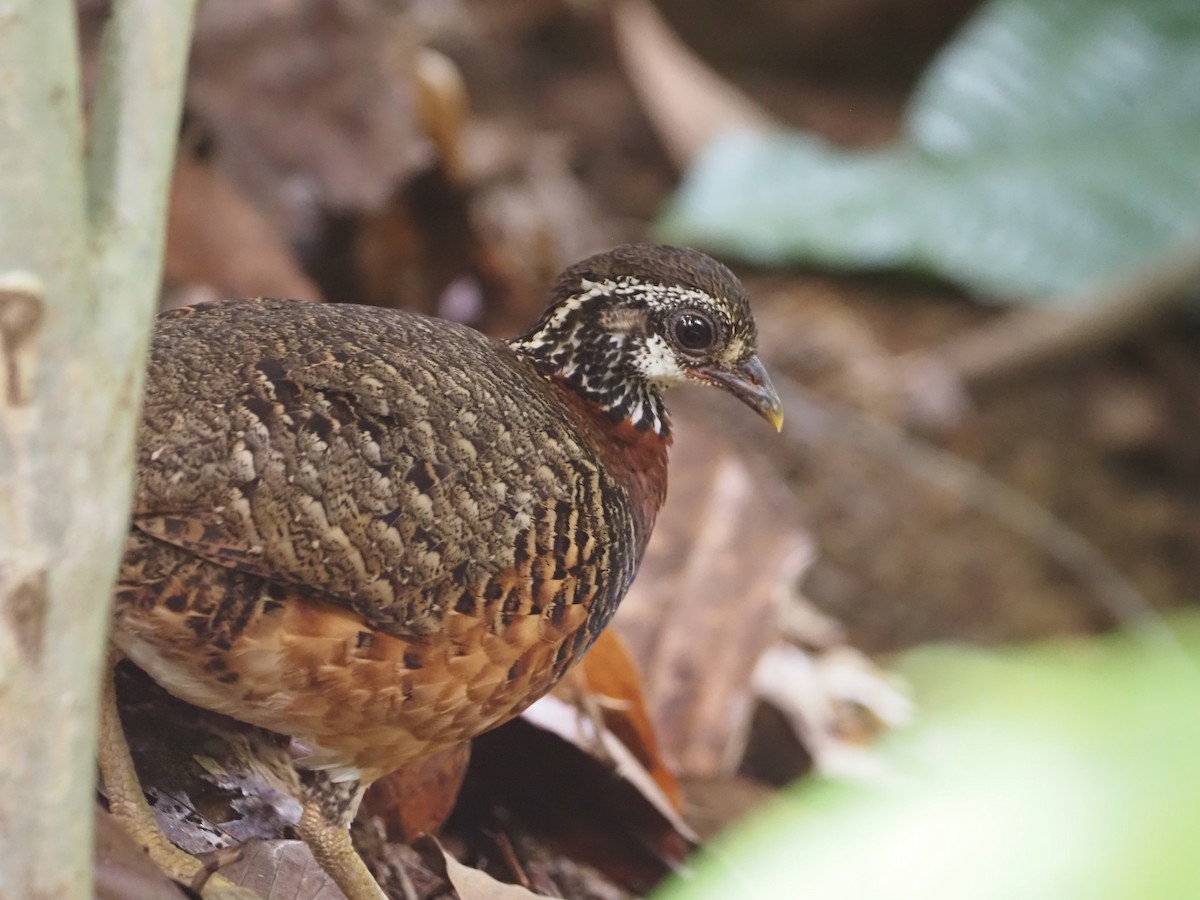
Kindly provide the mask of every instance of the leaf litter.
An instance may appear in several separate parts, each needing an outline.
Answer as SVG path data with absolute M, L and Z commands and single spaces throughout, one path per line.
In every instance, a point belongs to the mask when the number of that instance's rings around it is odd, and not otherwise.
M 354 832 L 360 850 L 393 896 L 405 896 L 397 869 L 422 898 L 529 896 L 619 898 L 645 895 L 668 873 L 687 866 L 689 850 L 770 797 L 777 783 L 813 770 L 870 778 L 874 737 L 912 715 L 905 693 L 862 652 L 891 648 L 879 635 L 897 618 L 878 614 L 910 567 L 893 553 L 854 558 L 850 547 L 880 549 L 891 540 L 889 520 L 864 523 L 860 511 L 877 508 L 895 471 L 817 439 L 800 463 L 841 461 L 835 477 L 817 484 L 795 478 L 796 458 L 780 463 L 748 453 L 742 443 L 705 430 L 691 397 L 672 404 L 680 430 L 673 458 L 671 495 L 638 581 L 609 634 L 572 678 L 520 719 L 476 741 L 473 755 L 454 753 L 377 785 Z M 539 56 L 530 34 L 595 47 L 595 12 L 556 13 L 531 2 L 518 17 L 466 3 L 431 23 L 405 5 L 314 0 L 243 9 L 214 1 L 201 7 L 200 54 L 189 96 L 189 133 L 198 137 L 181 163 L 176 189 L 196 212 L 173 220 L 168 270 L 178 292 L 306 294 L 440 311 L 495 331 L 511 330 L 536 314 L 544 281 L 564 263 L 627 233 L 640 234 L 600 166 L 590 177 L 578 159 L 621 156 L 616 143 L 651 139 L 634 127 L 612 143 L 582 149 L 527 112 L 499 77 L 488 88 L 465 66 L 473 106 L 455 124 L 453 92 L 436 94 L 432 112 L 417 110 L 419 50 L 427 42 L 455 48 L 454 59 L 503 60 L 505 46 L 523 47 L 526 83 L 562 78 L 562 60 Z M 273 898 L 338 896 L 292 831 L 297 810 L 287 796 L 278 740 L 181 705 L 123 673 L 123 709 L 142 776 L 171 837 L 194 853 L 216 853 L 221 870 Z M 887 391 L 891 350 L 869 335 L 882 319 L 850 303 L 836 313 L 858 336 L 836 353 L 859 372 L 836 386 L 876 414 L 897 415 Z M 677 161 L 685 161 L 730 114 L 755 120 L 762 114 L 713 82 L 688 82 L 686 65 L 673 72 L 633 74 L 643 95 L 662 77 L 709 110 L 693 135 L 665 136 Z M 604 85 L 597 114 L 621 123 L 638 114 L 614 61 L 593 49 L 581 55 L 571 86 Z M 828 599 L 839 578 L 874 571 L 860 620 Z M 768 360 L 806 330 L 768 303 L 763 332 Z M 663 164 L 649 150 L 629 176 L 663 184 Z M 931 611 L 911 625 L 911 642 L 940 632 Z M 645 39 L 628 28 L 639 7 L 625 3 L 617 14 L 624 41 Z M 134 863 L 103 850 L 97 865 L 110 871 Z M 799 502 L 784 480 L 815 490 L 815 503 Z M 316 46 L 307 33 L 322 15 L 330 30 Z M 970 634 L 971 620 L 949 619 L 948 633 Z M 302 59 L 313 46 L 327 48 L 327 60 Z M 855 290 L 842 284 L 832 291 L 841 305 Z M 229 863 L 228 850 L 241 844 L 242 859 Z M 954 527 L 943 503 L 938 521 Z M 831 541 L 830 522 L 845 530 Z

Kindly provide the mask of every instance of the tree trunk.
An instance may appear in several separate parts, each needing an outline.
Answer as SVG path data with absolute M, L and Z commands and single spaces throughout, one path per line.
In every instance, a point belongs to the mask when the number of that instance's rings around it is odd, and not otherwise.
M 106 639 L 112 582 L 127 523 L 132 471 L 132 448 L 149 321 L 159 285 L 166 190 L 172 161 L 192 11 L 191 0 L 116 0 L 106 31 L 89 139 L 84 140 L 74 4 L 68 0 L 11 0 L 0 5 L 0 897 L 53 899 L 90 897 L 97 678 Z

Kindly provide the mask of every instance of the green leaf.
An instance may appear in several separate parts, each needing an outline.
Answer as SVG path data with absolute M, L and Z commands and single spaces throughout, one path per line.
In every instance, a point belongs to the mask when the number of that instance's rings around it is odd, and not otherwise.
M 1200 819 L 1200 633 L 1194 618 L 1182 632 L 1186 650 L 1174 643 L 1129 637 L 1051 644 L 1000 653 L 945 647 L 917 651 L 904 661 L 921 709 L 919 725 L 890 739 L 880 750 L 887 769 L 875 784 L 808 781 L 797 786 L 769 810 L 709 851 L 691 878 L 676 881 L 659 895 L 659 900 L 706 900 L 723 897 L 912 900 L 1002 899 L 1183 900 L 1200 896 L 1200 855 L 1194 851 Z
M 693 168 L 659 221 L 659 236 L 770 264 L 809 263 L 841 268 L 899 269 L 937 275 L 991 297 L 1012 298 L 1064 293 L 1145 263 L 1175 244 L 1200 234 L 1200 3 L 1188 0 L 997 0 L 986 5 L 931 67 L 910 102 L 903 141 L 879 152 L 844 152 L 805 134 L 734 134 L 715 142 Z

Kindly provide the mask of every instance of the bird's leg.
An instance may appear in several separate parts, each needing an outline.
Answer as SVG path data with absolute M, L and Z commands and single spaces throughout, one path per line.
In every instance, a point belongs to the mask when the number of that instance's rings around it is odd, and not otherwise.
M 315 859 L 346 896 L 347 900 L 388 900 L 387 896 L 353 846 L 348 828 L 360 803 L 364 790 L 357 782 L 331 782 L 320 772 L 305 773 L 301 774 L 305 792 L 298 830 L 301 838 L 309 847 Z
M 208 900 L 233 900 L 237 898 L 257 898 L 258 895 L 237 886 L 227 879 L 211 873 L 204 863 L 172 844 L 158 825 L 146 800 L 134 766 L 119 715 L 115 690 L 114 673 L 121 656 L 114 648 L 109 654 L 103 674 L 98 743 L 98 758 L 111 813 L 125 832 L 148 853 L 155 865 L 167 876 L 181 883 L 201 890 L 201 895 Z

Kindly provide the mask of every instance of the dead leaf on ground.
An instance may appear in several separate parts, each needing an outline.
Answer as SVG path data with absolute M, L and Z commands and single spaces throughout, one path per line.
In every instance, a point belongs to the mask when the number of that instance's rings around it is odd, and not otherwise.
M 437 833 L 452 811 L 465 776 L 470 757 L 470 744 L 462 744 L 417 762 L 378 780 L 368 789 L 363 802 L 364 814 L 378 816 L 384 824 L 390 839 L 408 842 L 421 833 Z
M 445 55 L 428 48 L 419 48 L 415 51 L 412 69 L 418 115 L 423 131 L 435 145 L 441 165 L 452 183 L 461 183 L 464 176 L 463 135 L 469 119 L 468 93 L 461 72 Z
M 345 900 L 344 895 L 315 860 L 308 846 L 299 840 L 256 841 L 247 842 L 242 848 L 241 858 L 220 868 L 220 873 L 234 883 L 253 890 L 264 900 Z
M 654 726 L 647 708 L 640 674 L 627 645 L 615 629 L 608 629 L 602 633 L 579 665 L 553 691 L 555 697 L 574 706 L 581 712 L 597 714 L 603 727 L 628 750 L 654 782 L 674 813 L 682 812 L 682 797 L 677 780 L 662 756 Z M 600 736 L 593 736 L 592 745 Z
M 688 856 L 695 837 L 632 754 L 605 728 L 596 729 L 597 719 L 552 696 L 541 700 L 521 718 L 475 740 L 472 763 L 454 821 L 474 823 L 476 831 L 531 836 L 557 853 L 597 869 L 616 884 L 635 892 L 647 892 Z
M 560 134 L 517 131 L 492 123 L 475 123 L 468 135 L 467 148 L 471 155 L 469 171 L 472 179 L 471 222 L 478 235 L 484 257 L 480 270 L 506 289 L 499 304 L 486 307 L 477 326 L 492 334 L 508 336 L 529 326 L 540 315 L 546 303 L 546 289 L 566 266 L 619 241 L 624 236 L 607 221 L 595 199 L 587 190 L 576 172 L 578 149 Z
M 690 779 L 683 782 L 683 788 L 686 799 L 685 815 L 706 843 L 730 825 L 764 805 L 777 793 L 775 787 L 757 780 L 739 775 L 729 775 L 706 779 Z
M 525 878 L 524 884 L 539 895 L 562 897 L 571 900 L 636 900 L 636 896 L 615 883 L 596 868 L 559 853 L 549 844 L 526 832 L 514 831 L 507 834 L 513 855 L 519 859 Z
M 707 777 L 734 772 L 741 756 L 753 704 L 753 673 L 763 652 L 779 640 L 781 616 L 814 552 L 807 536 L 724 435 L 701 425 L 679 407 L 674 417 L 677 435 L 672 457 L 671 489 L 637 579 L 613 621 L 642 667 L 648 705 L 667 759 L 679 775 Z
M 589 714 L 586 706 L 576 702 L 565 701 L 556 696 L 548 696 L 539 701 L 523 713 L 523 720 L 561 739 L 611 769 L 612 773 L 627 782 L 681 836 L 693 842 L 697 837 L 679 815 L 680 802 L 666 793 L 629 747 L 610 730 L 603 719 Z M 677 796 L 679 787 L 672 777 L 672 785 Z
M 491 284 L 477 271 L 481 248 L 470 221 L 470 195 L 463 186 L 452 181 L 439 163 L 409 178 L 378 210 L 368 212 L 348 228 L 354 233 L 349 257 L 326 266 L 324 283 L 337 285 L 337 297 L 389 308 L 404 308 L 434 316 L 449 291 L 469 289 L 473 292 L 467 315 L 455 316 L 475 325 L 488 305 L 498 303 L 500 298 L 486 296 L 488 287 L 503 295 L 503 283 Z
M 975 0 L 741 0 L 733 17 L 725 0 L 655 0 L 662 13 L 703 56 L 730 68 L 751 69 L 787 81 L 882 83 L 897 91 L 905 89 L 963 19 L 980 4 Z M 765 93 L 761 76 L 755 83 Z
M 571 169 L 572 156 L 564 141 L 556 136 L 515 132 L 474 123 L 453 152 L 447 151 L 400 186 L 380 209 L 368 211 L 343 226 L 352 236 L 346 254 L 327 259 L 321 279 L 339 294 L 378 306 L 411 309 L 471 325 L 490 334 L 508 336 L 534 322 L 545 305 L 545 289 L 564 267 L 613 241 L 613 235 L 597 224 L 601 217 Z M 449 160 L 461 157 L 460 172 L 455 176 Z
M 540 896 L 520 886 L 500 882 L 480 870 L 465 866 L 444 850 L 434 837 L 426 835 L 413 842 L 413 848 L 417 850 L 426 863 L 453 885 L 461 900 L 535 900 Z
M 189 853 L 202 854 L 254 839 L 271 840 L 283 835 L 299 820 L 298 781 L 282 737 L 189 705 L 169 695 L 127 660 L 117 668 L 118 705 L 135 765 L 155 815 L 166 836 Z

